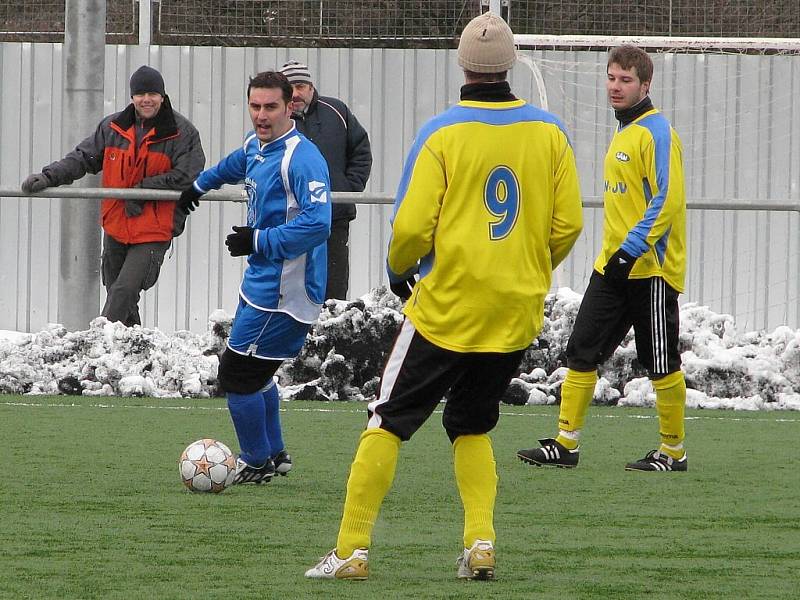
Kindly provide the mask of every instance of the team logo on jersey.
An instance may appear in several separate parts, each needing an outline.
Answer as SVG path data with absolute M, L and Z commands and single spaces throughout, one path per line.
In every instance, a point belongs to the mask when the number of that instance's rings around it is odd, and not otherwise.
M 254 154 L 254 159 L 258 162 L 264 162 L 265 160 L 265 159 L 262 155 L 258 154 L 257 154 L 255 156 Z
M 311 196 L 311 202 L 327 203 L 327 195 L 326 184 L 322 182 L 316 181 L 312 181 L 308 183 Z
M 612 184 L 612 183 L 607 180 L 604 183 L 604 191 L 609 192 L 613 194 L 625 194 L 627 191 L 627 187 L 625 183 L 621 181 Z
M 630 157 L 625 153 L 621 151 L 620 151 L 615 154 L 615 157 L 618 161 L 623 162 L 628 162 L 630 161 Z

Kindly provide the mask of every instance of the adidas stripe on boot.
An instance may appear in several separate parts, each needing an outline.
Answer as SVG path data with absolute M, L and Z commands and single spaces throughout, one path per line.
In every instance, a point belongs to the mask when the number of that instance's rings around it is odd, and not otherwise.
M 568 449 L 553 438 L 548 438 L 539 440 L 541 447 L 537 448 L 519 450 L 516 455 L 524 462 L 538 466 L 553 466 L 563 468 L 573 468 L 577 466 L 579 459 L 579 447 L 572 450 Z
M 272 460 L 268 459 L 264 465 L 257 467 L 250 465 L 239 457 L 236 461 L 236 473 L 233 482 L 234 485 L 250 483 L 260 484 L 270 482 L 275 473 L 275 466 Z
M 674 459 L 668 455 L 657 450 L 650 450 L 645 457 L 637 461 L 626 464 L 625 470 L 630 471 L 682 471 L 684 472 L 688 470 L 688 462 L 686 454 L 680 459 Z

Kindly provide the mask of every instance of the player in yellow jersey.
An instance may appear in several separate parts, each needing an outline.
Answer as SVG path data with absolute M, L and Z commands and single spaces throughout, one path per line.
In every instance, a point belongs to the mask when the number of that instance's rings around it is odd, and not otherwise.
M 612 50 L 608 58 L 606 89 L 619 123 L 605 158 L 604 229 L 603 243 L 567 346 L 568 373 L 562 386 L 558 437 L 540 440 L 541 447 L 518 451 L 518 457 L 529 464 L 574 468 L 578 464 L 580 435 L 597 380 L 597 366 L 609 358 L 633 325 L 638 359 L 648 372 L 655 390 L 661 442 L 659 448 L 651 451 L 643 458 L 627 464 L 625 468 L 632 471 L 686 471 L 688 466 L 684 444 L 685 381 L 680 369 L 678 296 L 684 287 L 686 257 L 685 244 L 685 198 L 681 141 L 664 116 L 653 106 L 648 95 L 653 71 L 652 61 L 646 52 L 634 46 L 621 46 Z
M 467 579 L 492 579 L 495 571 L 495 535 L 493 515 L 498 478 L 489 434 L 499 419 L 499 400 L 543 322 L 543 305 L 553 270 L 567 255 L 582 229 L 582 209 L 574 155 L 562 124 L 555 116 L 514 97 L 505 76 L 517 59 L 511 30 L 499 16 L 487 12 L 469 22 L 459 41 L 458 60 L 466 75 L 459 103 L 422 126 L 407 158 L 396 199 L 387 263 L 392 290 L 406 300 L 404 321 L 387 360 L 377 398 L 368 405 L 368 424 L 360 440 L 347 485 L 347 493 L 336 547 L 305 575 L 314 578 L 363 579 L 368 575 L 368 550 L 379 509 L 392 484 L 400 443 L 409 439 L 447 396 L 442 422 L 452 444 L 455 475 L 464 510 L 463 544 L 458 560 L 458 576 Z

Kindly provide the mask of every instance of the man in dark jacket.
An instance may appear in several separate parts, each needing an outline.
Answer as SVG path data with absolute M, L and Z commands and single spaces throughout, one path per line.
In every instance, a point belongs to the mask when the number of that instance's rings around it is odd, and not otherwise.
M 95 174 L 102 171 L 102 187 L 121 188 L 183 189 L 190 186 L 205 165 L 205 157 L 197 130 L 187 119 L 172 109 L 161 74 L 150 66 L 141 66 L 130 78 L 131 103 L 123 111 L 104 117 L 95 132 L 62 159 L 43 168 L 41 173 L 32 174 L 22 184 L 22 190 L 31 193 L 50 187 L 69 184 L 88 173 Z M 156 283 L 165 254 L 173 238 L 183 232 L 187 215 L 171 201 L 120 200 L 106 197 L 101 203 L 101 221 L 103 229 L 102 279 L 107 291 L 107 299 L 101 314 L 110 321 L 120 321 L 128 326 L 141 323 L 138 306 L 141 291 L 149 289 Z
M 319 148 L 329 167 L 332 191 L 353 192 L 363 192 L 371 171 L 372 157 L 369 139 L 366 131 L 345 104 L 336 98 L 320 96 L 315 88 L 307 65 L 296 61 L 288 61 L 280 70 L 293 86 L 292 110 L 297 129 Z M 328 242 L 328 278 L 326 298 L 346 299 L 349 285 L 349 224 L 356 216 L 355 204 L 334 203 L 330 236 Z

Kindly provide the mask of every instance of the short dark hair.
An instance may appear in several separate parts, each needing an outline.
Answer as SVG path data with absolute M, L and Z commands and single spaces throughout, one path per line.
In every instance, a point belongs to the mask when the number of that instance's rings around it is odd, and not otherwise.
M 631 45 L 622 45 L 611 50 L 608 59 L 607 68 L 613 64 L 617 64 L 624 70 L 636 69 L 636 74 L 641 82 L 651 82 L 653 74 L 653 63 L 649 55 L 639 47 Z
M 465 76 L 474 81 L 479 82 L 491 82 L 506 81 L 507 77 L 507 71 L 505 71 L 494 73 L 479 73 L 464 68 Z
M 284 101 L 288 104 L 292 99 L 293 93 L 293 89 L 286 76 L 279 72 L 273 71 L 265 71 L 257 74 L 249 79 L 249 83 L 247 89 L 247 98 L 249 99 L 250 93 L 253 88 L 262 88 L 281 89 Z

